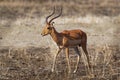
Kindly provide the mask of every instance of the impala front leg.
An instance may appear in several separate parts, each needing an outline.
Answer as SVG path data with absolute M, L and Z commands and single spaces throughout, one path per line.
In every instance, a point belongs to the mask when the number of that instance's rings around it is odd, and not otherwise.
M 69 71 L 67 72 L 71 73 L 71 69 L 69 59 L 69 48 L 64 49 L 66 50 L 66 57 L 68 65 L 68 69 Z
M 78 58 L 77 56 L 77 63 L 75 67 L 75 69 L 73 73 L 77 73 L 76 72 L 78 68 L 78 66 L 80 59 L 81 55 L 79 51 L 78 47 L 75 47 L 74 49 L 77 54 Z
M 56 55 L 55 53 L 53 64 L 52 68 L 52 72 L 54 72 L 55 65 L 56 63 L 56 59 L 58 55 L 62 49 L 63 48 L 58 47 L 60 48 L 58 49 Z

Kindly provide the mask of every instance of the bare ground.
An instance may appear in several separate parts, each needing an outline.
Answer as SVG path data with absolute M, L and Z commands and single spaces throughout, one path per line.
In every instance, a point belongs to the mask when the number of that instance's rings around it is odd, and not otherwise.
M 118 46 L 108 46 L 110 47 L 105 49 L 101 47 L 92 47 L 88 49 L 91 56 L 91 61 L 93 65 L 93 74 L 96 75 L 92 78 L 87 74 L 84 60 L 83 61 L 84 57 L 83 56 L 81 57 L 79 65 L 78 70 L 75 74 L 71 73 L 69 75 L 66 61 L 66 60 L 64 52 L 60 52 L 62 53 L 58 56 L 56 65 L 55 72 L 51 72 L 51 68 L 52 64 L 53 56 L 50 55 L 55 53 L 50 53 L 50 48 L 31 47 L 26 48 L 12 49 L 5 47 L 1 48 L 0 51 L 0 73 L 0 79 L 3 80 L 42 80 L 119 80 L 120 78 L 120 57 L 119 52 L 120 54 L 120 48 L 119 50 Z M 70 55 L 70 61 L 72 68 L 73 71 L 75 66 L 76 61 L 76 57 L 77 57 L 72 49 L 71 48 Z

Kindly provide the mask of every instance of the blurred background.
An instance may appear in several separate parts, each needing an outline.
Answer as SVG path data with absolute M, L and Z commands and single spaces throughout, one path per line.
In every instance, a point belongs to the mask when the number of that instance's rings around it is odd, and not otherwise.
M 40 46 L 42 41 L 41 38 L 40 34 L 41 30 L 45 24 L 45 20 L 46 16 L 50 14 L 52 12 L 53 8 L 53 6 L 56 6 L 56 16 L 59 12 L 59 7 L 62 6 L 63 6 L 63 10 L 62 15 L 61 17 L 55 20 L 56 25 L 55 25 L 58 31 L 61 31 L 65 29 L 73 29 L 77 28 L 81 29 L 84 28 L 88 35 L 92 35 L 96 38 L 94 35 L 97 35 L 100 41 L 101 41 L 104 37 L 106 42 L 114 43 L 118 44 L 118 42 L 116 38 L 119 38 L 116 36 L 120 35 L 119 31 L 120 15 L 120 4 L 119 0 L 74 0 L 0 0 L 0 45 L 3 46 L 24 46 L 29 45 L 29 46 L 33 45 L 37 46 L 36 45 Z M 91 40 L 87 41 L 90 43 L 93 44 L 95 39 L 94 39 L 89 36 Z M 101 42 L 99 44 L 103 43 L 104 44 L 105 43 Z
M 0 72 L 0 79 L 3 80 L 39 80 L 118 80 L 120 79 L 119 74 L 120 76 L 120 65 L 119 67 L 120 61 L 120 54 L 119 56 L 120 50 L 120 14 L 120 0 L 0 0 L 0 67 L 1 65 Z M 56 44 L 53 41 L 50 36 L 48 36 L 42 37 L 40 34 L 42 29 L 45 25 L 46 24 L 45 19 L 52 11 L 54 6 L 56 6 L 56 12 L 54 16 L 53 17 L 59 13 L 60 6 L 64 7 L 63 8 L 62 15 L 58 18 L 54 20 L 56 30 L 59 32 L 64 31 L 62 30 L 80 29 L 86 32 L 88 37 L 88 41 L 87 43 L 88 47 L 88 51 L 90 55 L 90 59 L 93 66 L 94 64 L 93 71 L 95 75 L 94 79 L 89 77 L 90 76 L 86 76 L 86 73 L 83 62 L 86 64 L 86 62 L 83 53 L 80 63 L 79 67 L 79 71 L 75 74 L 68 75 L 67 73 L 67 69 L 66 65 L 65 56 L 66 55 L 62 54 L 58 57 L 56 69 L 57 73 L 51 73 L 50 68 L 51 70 L 52 60 L 55 52 L 57 48 Z M 73 56 L 74 52 L 75 51 L 71 50 L 71 64 L 73 69 L 75 64 L 76 58 L 76 56 Z M 60 52 L 64 53 L 64 51 Z

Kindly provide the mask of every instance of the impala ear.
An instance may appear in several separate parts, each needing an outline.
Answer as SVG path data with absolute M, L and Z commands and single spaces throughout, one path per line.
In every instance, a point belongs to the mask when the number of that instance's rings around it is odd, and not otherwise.
M 52 22 L 51 24 L 53 28 L 55 22 Z

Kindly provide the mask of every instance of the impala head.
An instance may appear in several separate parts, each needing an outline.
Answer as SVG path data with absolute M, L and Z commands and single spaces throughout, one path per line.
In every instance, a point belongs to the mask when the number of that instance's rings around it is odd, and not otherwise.
M 55 12 L 55 6 L 51 15 L 50 13 L 50 15 L 46 17 L 46 24 L 43 29 L 41 35 L 43 36 L 47 35 L 51 33 L 53 29 L 53 24 L 54 24 L 53 20 L 59 17 L 60 15 L 61 17 L 62 11 L 62 7 L 60 13 L 58 13 L 60 14 L 54 17 L 50 20 L 48 22 L 48 18 L 52 16 Z

